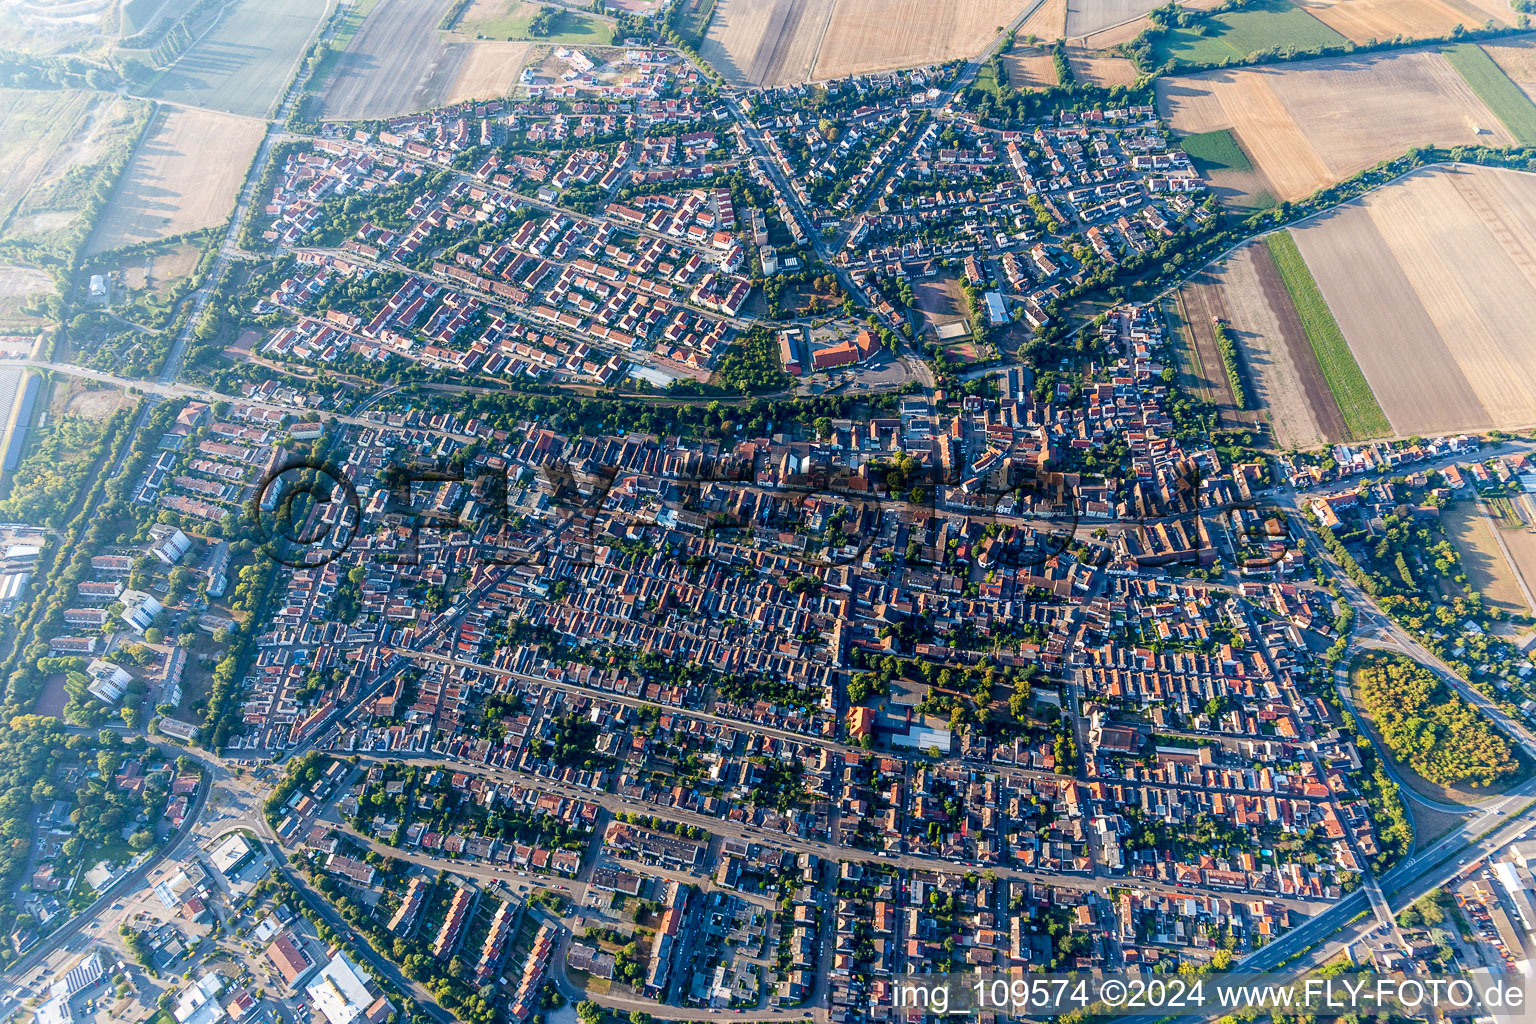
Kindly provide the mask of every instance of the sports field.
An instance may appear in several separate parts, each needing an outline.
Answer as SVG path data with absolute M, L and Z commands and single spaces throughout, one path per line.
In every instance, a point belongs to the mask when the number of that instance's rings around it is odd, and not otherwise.
M 315 0 L 240 0 L 220 18 L 216 26 L 185 52 L 150 85 L 146 96 L 175 103 L 205 107 L 251 117 L 267 117 L 276 105 L 303 52 L 325 13 L 326 5 Z

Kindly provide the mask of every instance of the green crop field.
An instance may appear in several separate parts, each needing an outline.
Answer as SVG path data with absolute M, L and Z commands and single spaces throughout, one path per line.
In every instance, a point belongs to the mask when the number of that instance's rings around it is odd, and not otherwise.
M 479 38 L 504 40 L 525 39 L 543 43 L 583 45 L 608 45 L 612 43 L 612 25 L 584 13 L 562 8 L 555 8 L 546 34 L 537 35 L 532 32 L 532 26 L 546 4 L 513 2 L 499 14 L 469 22 L 462 22 L 459 27 L 462 33 Z
M 1253 171 L 1253 166 L 1229 129 L 1220 129 L 1212 131 L 1186 136 L 1179 143 L 1203 175 L 1214 169 L 1234 171 L 1248 173 Z
M 1391 428 L 1312 275 L 1288 230 L 1268 235 L 1268 247 L 1341 412 L 1353 440 L 1391 434 Z
M 1306 50 L 1321 46 L 1343 45 L 1347 39 L 1288 0 L 1267 0 L 1245 8 L 1199 18 L 1190 27 L 1173 29 L 1160 37 L 1156 44 L 1157 62 L 1163 63 L 1172 58 L 1194 65 L 1216 65 L 1233 58 L 1244 59 L 1259 51 L 1290 48 Z
M 1536 145 L 1536 104 L 1506 75 L 1483 49 L 1474 43 L 1462 43 L 1442 49 L 1447 60 L 1508 130 L 1518 144 L 1525 146 Z
M 266 117 L 278 101 L 325 9 L 311 0 L 240 0 L 233 9 L 222 15 L 214 29 L 194 44 L 155 80 L 148 92 L 151 98 L 215 109 L 252 117 Z

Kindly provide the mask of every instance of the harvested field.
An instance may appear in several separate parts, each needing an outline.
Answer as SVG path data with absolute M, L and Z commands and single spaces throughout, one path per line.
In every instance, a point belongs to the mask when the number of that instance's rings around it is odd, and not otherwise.
M 1341 440 L 1347 436 L 1344 420 L 1289 296 L 1264 244 L 1244 246 L 1214 268 L 1229 323 L 1229 331 L 1240 343 L 1250 374 L 1249 378 L 1259 407 L 1268 415 L 1276 445 L 1282 448 L 1304 448 Z
M 229 216 L 247 170 L 267 127 L 262 121 L 210 111 L 185 108 L 166 108 L 160 113 L 130 163 L 91 240 L 88 253 L 97 253 L 130 243 L 158 239 L 223 223 Z
M 322 116 L 328 119 L 366 119 L 396 116 L 430 107 L 434 96 L 446 94 L 457 80 L 463 51 L 449 47 L 436 29 L 452 0 L 380 0 L 344 51 L 335 58 L 323 94 Z
M 1157 7 L 1161 6 L 1167 0 L 1067 0 L 1066 31 L 1069 37 L 1084 37 L 1138 19 Z
M 1127 58 L 1098 56 L 1079 47 L 1071 47 L 1068 51 L 1068 59 L 1077 81 L 1102 87 L 1125 86 L 1133 85 L 1138 74 L 1134 62 Z
M 1157 82 L 1158 107 L 1179 133 L 1201 133 L 1230 128 L 1276 198 L 1293 201 L 1418 145 L 1510 145 L 1513 139 L 1442 54 L 1428 49 L 1358 57 L 1352 56 L 1271 67 L 1206 72 L 1195 76 L 1166 78 Z M 1213 185 L 1241 192 L 1243 185 L 1212 176 Z M 1346 108 L 1337 103 L 1340 96 L 1351 97 Z
M 1390 425 L 1316 281 L 1290 233 L 1281 230 L 1264 239 L 1270 256 L 1300 321 L 1322 373 L 1343 417 L 1349 439 L 1358 440 L 1390 434 Z
M 201 106 L 253 117 L 266 117 L 279 99 L 326 8 L 312 0 L 239 0 L 206 36 L 201 38 L 153 82 L 147 93 L 150 97 L 186 105 Z
M 1447 535 L 1457 550 L 1472 586 L 1481 593 L 1489 605 L 1501 609 L 1507 614 L 1530 614 L 1534 611 L 1527 605 L 1513 569 L 1500 546 L 1491 521 L 1471 502 L 1458 502 L 1442 511 L 1441 521 Z
M 1183 329 L 1186 353 L 1191 358 L 1186 368 L 1187 384 L 1203 392 L 1202 397 L 1216 407 L 1222 426 L 1235 426 L 1256 421 L 1257 417 L 1253 410 L 1243 411 L 1238 409 L 1213 330 L 1214 319 L 1230 320 L 1219 279 L 1208 269 L 1188 281 L 1178 293 L 1177 306 Z
M 1370 40 L 1388 40 L 1399 34 L 1407 38 L 1438 38 L 1446 36 L 1459 24 L 1469 29 L 1480 26 L 1491 17 L 1497 24 L 1513 24 L 1513 16 L 1508 5 L 1500 0 L 1293 0 L 1300 6 L 1331 28 L 1354 42 L 1364 43 Z
M 1460 166 L 1447 169 L 1427 169 L 1293 229 L 1295 242 L 1396 434 L 1408 434 L 1522 426 L 1536 423 L 1536 350 L 1527 343 L 1531 308 L 1536 308 L 1536 176 L 1498 169 Z
M 507 42 L 481 41 L 468 44 L 456 78 L 446 95 L 435 101 L 433 105 L 450 105 L 470 100 L 484 100 L 510 96 L 524 64 L 536 44 L 525 42 Z
M 1505 73 L 1484 50 L 1470 42 L 1444 48 L 1445 57 L 1478 96 L 1499 119 L 1519 144 L 1526 146 L 1536 145 L 1536 107 L 1531 100 Z
M 1506 560 L 1512 565 L 1513 570 L 1532 592 L 1536 595 L 1536 533 L 1529 529 L 1519 528 L 1515 529 L 1498 529 L 1497 538 L 1503 542 L 1508 556 Z M 1489 526 L 1497 528 L 1491 520 Z
M 823 80 L 893 68 L 912 66 L 977 55 L 997 37 L 999 27 L 1007 25 L 1032 3 L 1028 0 L 968 0 L 960 4 L 950 0 L 836 0 L 816 57 L 812 78 Z
M 719 0 L 699 54 L 733 83 L 773 86 L 808 80 L 835 0 Z
M 1536 98 L 1536 65 L 1536 37 L 1522 36 L 1481 44 L 1482 48 L 1515 84 L 1529 97 Z
M 1058 84 L 1053 55 L 1049 51 L 1036 47 L 1016 46 L 1003 58 L 1009 84 L 1016 89 L 1047 88 Z
M 1088 51 L 1104 51 L 1131 41 L 1144 30 L 1150 26 L 1150 19 L 1143 16 L 1111 27 L 1080 35 L 1069 34 L 1069 38 L 1075 39 Z M 1226 0 L 1184 0 L 1178 6 L 1193 11 L 1209 10 L 1220 6 Z M 1157 5 L 1149 4 L 1146 9 L 1150 10 Z
M 1032 36 L 1047 42 L 1065 37 L 1065 31 L 1067 0 L 1043 0 L 1025 19 L 1018 28 L 1016 38 L 1023 40 Z
M 996 38 L 998 26 L 1007 26 L 1022 12 L 1034 6 L 1035 0 L 969 0 L 961 5 L 948 0 L 719 0 L 699 53 L 732 82 L 769 86 L 812 80 L 824 80 L 892 68 L 910 67 L 957 58 L 976 56 Z

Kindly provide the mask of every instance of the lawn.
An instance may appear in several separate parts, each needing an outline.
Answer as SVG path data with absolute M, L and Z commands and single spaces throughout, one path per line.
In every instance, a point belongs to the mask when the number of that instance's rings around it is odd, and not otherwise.
M 1246 8 L 1197 18 L 1190 27 L 1172 29 L 1158 38 L 1156 46 L 1158 64 L 1174 59 L 1196 66 L 1217 65 L 1229 59 L 1244 59 L 1260 51 L 1293 49 L 1301 52 L 1322 46 L 1343 45 L 1347 39 L 1287 0 L 1268 0 Z
M 1391 434 L 1391 428 L 1289 231 L 1281 231 L 1268 236 L 1269 250 L 1293 303 L 1353 440 Z
M 1202 174 L 1208 176 L 1210 170 L 1224 170 L 1248 173 L 1253 172 L 1253 166 L 1228 128 L 1185 136 L 1180 143 Z
M 1464 43 L 1444 48 L 1442 53 L 1468 85 L 1508 129 L 1518 144 L 1525 146 L 1536 145 L 1536 107 L 1528 96 L 1506 75 L 1483 49 L 1474 43 Z
M 541 16 L 542 4 L 512 1 L 497 15 L 461 25 L 459 30 L 476 38 L 509 40 L 518 39 L 540 42 L 581 45 L 610 45 L 613 41 L 611 25 L 584 13 L 562 8 L 551 8 L 554 12 L 549 21 L 548 30 L 542 34 L 534 34 L 532 30 L 535 20 Z

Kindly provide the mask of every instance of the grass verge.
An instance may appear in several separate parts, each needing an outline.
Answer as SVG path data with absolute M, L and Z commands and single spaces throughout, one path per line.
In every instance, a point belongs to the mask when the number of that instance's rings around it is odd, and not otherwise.
M 1289 232 L 1281 231 L 1268 236 L 1267 243 L 1273 260 L 1282 278 L 1344 419 L 1352 440 L 1389 435 L 1391 427 Z

